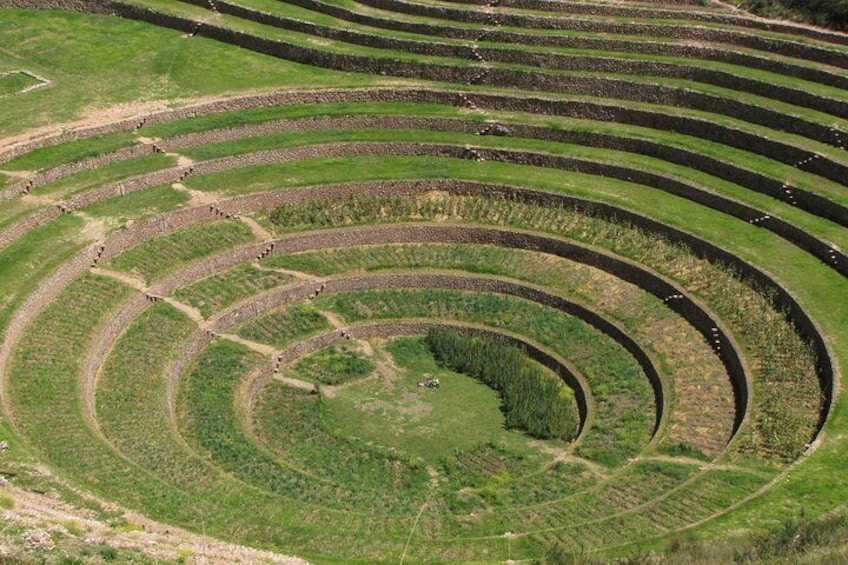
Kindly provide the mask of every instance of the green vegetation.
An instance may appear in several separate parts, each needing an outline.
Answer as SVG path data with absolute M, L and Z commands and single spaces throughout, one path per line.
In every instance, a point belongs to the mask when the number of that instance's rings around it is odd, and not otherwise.
M 16 405 L 16 423 L 52 463 L 82 477 L 102 464 L 108 466 L 101 458 L 102 442 L 93 439 L 82 415 L 82 403 L 77 377 L 81 372 L 90 338 L 90 329 L 102 324 L 113 308 L 129 295 L 129 288 L 109 279 L 87 276 L 72 284 L 46 309 L 40 314 L 24 337 L 16 353 L 10 376 L 10 394 Z
M 659 552 L 641 553 L 627 559 L 625 563 L 640 563 L 648 560 L 669 565 L 705 565 L 728 562 L 763 565 L 836 563 L 844 561 L 847 549 L 845 543 L 848 532 L 848 519 L 843 512 L 818 519 L 811 519 L 801 516 L 791 516 L 784 518 L 777 528 L 772 531 L 753 534 L 749 533 L 722 541 L 708 540 L 692 534 L 674 536 Z M 610 559 L 585 553 L 575 553 L 560 545 L 554 545 L 548 549 L 542 562 L 546 565 L 605 565 L 622 562 L 621 559 Z
M 372 373 L 376 367 L 375 363 L 369 358 L 360 352 L 345 345 L 340 346 L 332 346 L 310 355 L 298 361 L 288 372 L 291 376 L 304 380 L 330 385 L 336 385 L 359 379 Z
M 474 377 L 500 393 L 503 400 L 503 407 L 507 426 L 524 430 L 532 436 L 543 439 L 557 439 L 570 440 L 575 436 L 579 421 L 573 392 L 555 377 L 527 359 L 525 353 L 501 339 L 463 336 L 456 331 L 434 328 L 427 333 L 427 343 L 439 361 L 454 370 Z
M 266 314 L 244 324 L 237 331 L 238 335 L 246 339 L 251 340 L 281 348 L 298 338 L 302 338 L 320 331 L 330 329 L 330 324 L 324 316 L 312 306 L 307 304 L 299 304 L 292 307 L 279 310 Z
M 177 191 L 166 185 L 162 185 L 138 192 L 128 194 L 118 199 L 109 199 L 86 207 L 84 211 L 93 217 L 107 219 L 117 229 L 126 225 L 130 221 L 137 221 L 170 211 L 185 205 L 189 198 L 185 192 Z
M 16 72 L 0 71 L 0 97 L 16 94 L 20 93 L 27 88 L 32 87 L 41 83 L 41 81 L 22 72 Z
M 374 354 L 380 365 L 378 373 L 373 377 L 351 383 L 342 390 L 323 399 L 324 423 L 333 434 L 343 438 L 352 438 L 364 445 L 374 445 L 406 457 L 423 461 L 437 468 L 448 463 L 456 453 L 475 449 L 488 444 L 508 446 L 508 452 L 524 457 L 533 453 L 526 445 L 529 438 L 523 433 L 506 429 L 498 395 L 490 388 L 476 380 L 439 365 L 421 336 L 391 339 L 384 347 L 376 347 Z M 428 378 L 438 378 L 443 385 L 437 390 L 417 386 Z
M 736 0 L 735 4 L 756 14 L 768 17 L 788 18 L 834 28 L 840 30 L 848 30 L 848 6 L 842 0 Z
M 656 359 L 663 375 L 669 377 L 668 397 L 676 397 L 677 406 L 670 413 L 674 431 L 660 441 L 659 448 L 664 450 L 667 442 L 672 453 L 681 442 L 689 446 L 694 456 L 705 457 L 724 447 L 724 442 L 729 437 L 733 410 L 730 388 L 724 367 L 694 328 L 664 305 L 661 300 L 603 271 L 569 260 L 532 251 L 502 248 L 486 245 L 434 244 L 361 246 L 270 256 L 262 260 L 263 265 L 281 267 L 321 276 L 355 272 L 390 271 L 397 269 L 449 269 L 511 277 L 546 287 L 619 321 Z M 697 407 L 698 416 L 694 418 L 689 407 Z M 674 342 L 666 338 L 675 334 Z
M 0 66 L 16 68 L 23 59 L 30 69 L 52 79 L 53 86 L 28 95 L 0 100 L 0 129 L 11 135 L 40 125 L 60 123 L 80 118 L 84 113 L 94 117 L 105 108 L 138 100 L 185 100 L 198 97 L 289 86 L 352 85 L 374 83 L 374 79 L 321 70 L 230 47 L 204 37 L 184 38 L 179 32 L 118 18 L 56 11 L 3 10 L 5 16 L 0 24 Z
M 312 202 L 297 206 L 280 206 L 271 213 L 272 221 L 285 222 L 285 230 L 293 230 L 377 222 L 410 221 L 439 218 L 443 221 L 476 219 L 490 224 L 551 232 L 611 249 L 667 274 L 702 294 L 710 305 L 726 317 L 732 331 L 742 343 L 754 369 L 754 397 L 759 416 L 746 434 L 749 439 L 742 443 L 747 449 L 789 461 L 800 454 L 817 422 L 821 393 L 809 347 L 788 321 L 757 289 L 738 279 L 735 273 L 714 264 L 694 258 L 688 249 L 628 225 L 600 218 L 580 210 L 522 203 L 514 199 L 455 196 L 367 198 L 340 200 L 322 207 Z M 596 396 L 605 402 L 606 392 L 603 388 Z M 789 397 L 781 393 L 788 386 L 794 392 Z M 782 352 L 789 350 L 795 353 L 784 358 Z
M 252 265 L 239 265 L 221 273 L 208 277 L 188 286 L 180 288 L 174 293 L 175 297 L 198 309 L 201 313 L 206 318 L 228 306 L 257 293 L 291 281 L 292 277 L 276 271 L 265 270 Z
M 0 252 L 0 272 L 4 273 L 0 280 L 0 328 L 5 328 L 11 315 L 34 289 L 36 284 L 46 278 L 59 266 L 82 248 L 84 241 L 78 234 L 84 223 L 79 218 L 67 216 L 31 231 Z M 29 283 L 26 285 L 19 284 L 25 280 Z
M 176 165 L 174 157 L 158 154 L 154 154 L 127 161 L 120 161 L 102 166 L 98 168 L 82 172 L 38 187 L 33 190 L 33 194 L 49 196 L 55 198 L 66 198 L 80 192 L 97 188 L 106 184 L 134 176 L 161 170 Z
M 334 441 L 341 453 L 329 458 L 330 446 L 318 444 L 328 436 L 317 429 L 317 436 L 299 448 L 276 455 L 251 440 L 236 414 L 234 399 L 240 376 L 251 371 L 259 359 L 242 346 L 221 340 L 209 346 L 199 358 L 187 380 L 182 393 L 183 416 L 181 426 L 186 436 L 201 452 L 218 466 L 245 481 L 269 492 L 359 513 L 361 508 L 384 505 L 391 514 L 409 508 L 417 495 L 416 491 L 423 488 L 425 473 L 378 453 L 368 453 L 345 445 L 345 441 Z M 285 418 L 301 424 L 274 438 L 271 445 L 279 446 L 281 442 L 309 436 L 309 428 L 302 425 L 310 421 L 313 427 L 320 426 L 321 403 L 312 398 L 303 402 L 268 408 L 273 411 L 268 417 Z M 386 492 L 375 500 L 376 487 L 380 484 L 402 487 L 407 493 Z M 265 433 L 279 429 L 281 425 L 272 419 L 270 431 L 266 426 Z M 306 413 L 298 414 L 298 403 Z
M 208 256 L 216 252 L 253 240 L 254 236 L 249 227 L 240 222 L 219 222 L 214 224 L 191 227 L 181 231 L 142 243 L 109 260 L 105 266 L 143 278 L 147 282 L 161 277 L 185 264 Z
M 113 152 L 121 148 L 131 146 L 134 142 L 133 132 L 120 132 L 107 135 L 88 138 L 34 150 L 22 156 L 3 164 L 4 168 L 10 170 L 43 170 L 61 164 L 71 163 Z

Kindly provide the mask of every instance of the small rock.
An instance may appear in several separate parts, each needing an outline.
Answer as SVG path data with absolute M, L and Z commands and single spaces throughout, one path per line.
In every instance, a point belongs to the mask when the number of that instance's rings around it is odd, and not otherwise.
M 23 533 L 23 542 L 25 549 L 32 551 L 49 551 L 55 548 L 55 544 L 51 536 L 47 531 L 41 530 L 30 530 Z
M 0 450 L 4 450 L 8 449 L 9 446 L 7 441 L 3 440 L 5 441 L 0 441 Z
M 485 131 L 483 135 L 502 136 L 511 136 L 511 132 L 510 129 L 503 125 L 499 124 L 494 124 Z

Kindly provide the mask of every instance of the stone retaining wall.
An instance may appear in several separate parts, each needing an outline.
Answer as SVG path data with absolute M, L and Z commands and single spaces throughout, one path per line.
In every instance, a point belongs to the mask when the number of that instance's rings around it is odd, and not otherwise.
M 354 23 L 377 28 L 416 34 L 465 40 L 494 42 L 532 46 L 541 46 L 604 51 L 619 51 L 695 59 L 708 59 L 761 69 L 844 88 L 846 78 L 823 70 L 729 49 L 716 45 L 701 44 L 696 46 L 664 41 L 617 39 L 613 36 L 555 35 L 522 33 L 494 27 L 481 30 L 473 28 L 461 27 L 435 21 L 417 22 L 379 17 L 346 9 L 317 0 L 285 0 L 288 3 Z
M 568 92 L 572 95 L 599 96 L 688 108 L 725 115 L 767 127 L 776 128 L 825 143 L 835 144 L 831 127 L 736 100 L 705 93 L 653 84 L 637 83 L 614 78 L 587 76 L 557 75 L 493 67 L 460 67 L 449 65 L 374 58 L 359 55 L 336 53 L 259 37 L 211 24 L 165 14 L 114 0 L 89 0 L 105 3 L 115 15 L 229 43 L 254 51 L 308 65 L 349 72 L 361 72 L 435 81 L 515 88 L 533 91 Z M 36 7 L 61 7 L 63 0 L 38 0 Z M 18 2 L 22 0 L 2 0 Z
M 848 102 L 816 95 L 803 90 L 764 82 L 740 75 L 686 64 L 675 64 L 598 55 L 591 56 L 488 47 L 469 46 L 389 37 L 320 25 L 255 10 L 222 0 L 216 0 L 214 4 L 215 11 L 251 21 L 328 39 L 379 49 L 394 49 L 422 55 L 475 60 L 479 59 L 488 63 L 500 63 L 572 71 L 585 71 L 618 74 L 629 74 L 697 81 L 802 106 L 840 117 L 848 117 Z M 205 0 L 183 0 L 209 10 L 213 7 Z
M 598 4 L 560 0 L 499 0 L 497 6 L 503 8 L 526 10 L 560 12 L 594 16 L 701 21 L 804 36 L 834 43 L 848 44 L 848 38 L 845 34 L 821 28 L 815 28 L 782 20 L 760 18 L 747 14 L 683 9 L 669 9 L 665 7 L 643 7 L 618 4 Z M 445 2 L 473 6 L 488 6 L 491 0 L 444 0 Z M 696 0 L 692 0 L 688 5 L 702 5 Z
M 829 354 L 818 329 L 789 293 L 764 273 L 731 254 L 711 244 L 686 233 L 641 216 L 599 203 L 592 203 L 559 195 L 521 190 L 510 187 L 498 187 L 503 193 L 517 196 L 522 195 L 528 201 L 593 209 L 597 214 L 629 222 L 651 233 L 659 233 L 671 240 L 687 245 L 698 255 L 713 262 L 718 262 L 734 267 L 762 288 L 772 291 L 776 307 L 789 311 L 789 316 L 802 336 L 810 342 L 817 353 L 820 365 L 818 369 L 827 412 L 830 406 L 834 389 L 833 372 Z M 707 315 L 689 299 L 685 300 L 674 299 L 669 302 L 670 306 L 692 323 L 710 343 L 721 346 L 722 360 L 733 379 L 737 399 L 745 406 L 748 402 L 745 370 L 731 339 L 723 332 L 717 337 L 712 328 L 722 328 L 717 318 Z M 139 242 L 155 234 L 164 235 L 168 230 L 189 225 L 193 219 L 209 219 L 218 217 L 206 207 L 175 212 L 183 219 L 162 223 L 159 219 L 138 224 L 121 235 L 123 243 L 117 246 L 111 242 L 107 243 L 107 254 L 115 254 L 131 243 Z M 684 294 L 668 282 L 657 285 L 635 271 L 609 269 L 600 264 L 593 264 L 637 285 L 661 298 Z M 340 198 L 355 191 L 362 194 L 364 186 L 350 185 L 336 185 L 339 187 L 322 193 L 322 197 Z M 275 199 L 266 195 L 254 195 L 234 200 L 237 210 L 244 210 L 243 206 L 248 202 L 267 204 Z M 315 198 L 322 190 L 319 186 L 310 194 L 308 189 L 281 192 L 281 198 Z M 456 191 L 469 190 L 480 191 L 471 182 L 453 185 Z M 296 252 L 299 237 L 286 238 L 288 252 Z M 347 236 L 329 235 L 335 242 L 327 242 L 329 246 L 342 245 Z M 532 249 L 541 249 L 538 243 L 514 242 L 516 248 L 525 243 Z M 283 248 L 278 241 L 273 251 L 278 254 Z M 450 190 L 451 184 L 441 184 L 438 188 Z M 473 243 L 494 243 L 471 238 Z M 740 425 L 743 416 L 739 416 L 735 429 Z M 421 186 L 415 188 L 410 185 L 410 190 L 422 190 Z M 261 247 L 261 243 L 252 248 L 254 252 Z M 744 415 L 744 410 L 738 408 L 736 413 Z M 437 232 L 442 228 L 433 227 Z M 225 202 L 221 208 L 227 209 Z M 385 191 L 386 187 L 376 189 Z
M 557 30 L 624 35 L 641 35 L 717 43 L 725 43 L 770 52 L 788 57 L 801 58 L 843 68 L 848 67 L 848 53 L 829 49 L 813 44 L 761 36 L 745 31 L 716 27 L 689 25 L 672 25 L 656 23 L 617 23 L 601 20 L 519 14 L 498 12 L 495 20 L 491 13 L 407 2 L 399 0 L 357 0 L 362 4 L 375 8 L 414 16 L 450 20 L 458 22 L 535 29 Z M 847 43 L 841 34 L 832 34 L 835 39 L 842 39 L 841 43 Z
M 135 146 L 123 148 L 113 152 L 71 163 L 60 165 L 42 172 L 30 178 L 13 184 L 0 192 L 0 203 L 13 199 L 21 194 L 24 194 L 43 185 L 81 172 L 98 168 L 108 164 L 137 158 L 155 153 L 154 147 L 150 145 L 135 145 Z
M 602 215 L 628 220 L 647 231 L 663 233 L 672 240 L 684 242 L 704 257 L 736 266 L 766 288 L 777 286 L 770 278 L 728 253 L 682 232 L 640 216 L 625 213 L 611 206 L 592 203 L 592 207 Z M 108 258 L 131 245 L 157 235 L 164 235 L 200 220 L 209 220 L 217 217 L 208 207 L 201 207 L 178 211 L 161 218 L 154 223 L 144 222 L 112 238 L 105 248 L 104 258 Z M 700 316 L 698 311 L 693 311 L 688 303 L 675 300 L 672 306 L 698 328 L 710 343 L 720 344 L 725 352 L 730 346 L 730 340 L 713 335 L 713 328 L 719 327 L 717 319 L 707 316 Z M 778 305 L 795 309 L 792 317 L 803 336 L 812 342 L 819 355 L 827 353 L 818 331 L 811 326 L 812 322 L 800 309 L 794 299 L 788 300 L 785 291 L 780 288 Z M 503 193 L 524 198 L 528 201 L 553 205 L 585 206 L 587 202 L 558 195 L 520 189 L 498 187 Z M 722 358 L 729 373 L 734 376 L 737 398 L 743 399 L 743 405 L 747 405 L 747 392 L 743 392 L 739 376 L 746 374 L 737 355 L 736 358 Z M 833 379 L 832 368 L 829 363 L 818 369 L 829 407 L 833 391 Z M 208 162 L 209 171 L 223 165 L 229 169 L 234 159 L 245 159 L 249 163 L 260 163 L 268 157 L 265 153 Z M 292 202 L 315 198 L 322 188 L 312 190 L 304 189 L 287 193 Z M 350 194 L 355 185 L 338 185 L 331 198 L 342 198 Z M 653 293 L 661 298 L 679 294 L 667 286 L 653 289 Z M 627 279 L 650 291 L 642 280 Z M 469 184 L 456 186 L 463 188 L 479 189 Z M 421 146 L 409 147 L 413 151 L 420 150 Z M 448 151 L 455 152 L 458 148 L 448 147 Z M 744 263 L 745 268 L 741 269 L 736 263 Z M 741 415 L 737 421 L 737 428 L 741 423 Z M 393 153 L 397 152 L 398 147 L 394 146 Z M 744 410 L 737 410 L 739 414 L 744 414 Z
M 83 364 L 84 370 L 81 380 L 82 386 L 83 412 L 88 424 L 95 429 L 99 428 L 96 416 L 95 395 L 96 383 L 99 372 L 116 342 L 133 320 L 143 312 L 151 303 L 144 296 L 139 294 L 123 304 L 118 311 L 111 316 L 103 329 L 98 331 L 96 343 L 86 352 L 86 359 Z
M 469 94 L 433 89 L 378 89 L 336 90 L 301 92 L 284 92 L 231 98 L 226 100 L 155 113 L 133 120 L 126 120 L 103 127 L 110 130 L 130 129 L 139 124 L 148 125 L 201 116 L 268 106 L 297 104 L 397 102 L 442 104 L 461 107 L 469 106 L 509 112 L 521 112 L 609 122 L 618 122 L 647 128 L 678 132 L 748 151 L 810 172 L 842 184 L 848 176 L 848 167 L 824 156 L 814 155 L 804 150 L 748 132 L 712 123 L 703 119 L 621 106 L 600 102 L 564 100 L 534 96 L 518 97 L 501 94 Z M 0 153 L 0 163 L 37 148 L 99 134 L 103 128 L 98 128 L 45 138 L 15 147 Z M 841 133 L 833 128 L 830 132 L 833 144 L 840 145 Z
M 667 299 L 669 306 L 682 315 L 711 342 L 720 346 L 720 355 L 731 376 L 737 401 L 737 419 L 734 431 L 741 425 L 748 402 L 747 372 L 733 342 L 717 320 L 706 313 L 704 309 L 669 282 L 648 273 L 641 267 L 567 242 L 515 231 L 435 226 L 391 226 L 380 228 L 360 229 L 309 235 L 300 234 L 277 241 L 272 253 L 289 252 L 314 248 L 316 242 L 307 240 L 316 237 L 326 246 L 377 244 L 439 241 L 493 244 L 548 252 L 591 264 L 635 284 L 657 296 Z M 775 303 L 789 309 L 789 315 L 801 332 L 813 345 L 819 357 L 819 373 L 826 402 L 821 421 L 826 417 L 832 399 L 833 371 L 827 349 L 813 322 L 809 319 L 791 295 L 760 271 L 728 253 L 690 235 L 639 216 L 609 207 L 600 207 L 600 214 L 613 210 L 617 217 L 627 219 L 651 232 L 664 234 L 669 239 L 687 244 L 703 257 L 733 266 L 766 288 L 775 291 Z M 121 248 L 155 235 L 163 235 L 169 230 L 175 230 L 195 222 L 207 221 L 216 217 L 206 206 L 177 212 L 162 217 L 137 224 L 126 232 L 112 236 L 105 246 L 110 254 L 117 253 Z M 31 299 L 55 296 L 66 283 L 83 273 L 94 256 L 90 252 L 74 262 L 75 268 L 64 268 L 49 280 L 49 287 L 41 287 Z M 7 335 L 7 348 L 17 341 Z M 394 229 L 397 242 L 389 236 Z M 18 331 L 13 321 L 11 333 Z
M 794 187 L 753 171 L 690 151 L 645 140 L 591 132 L 561 130 L 536 126 L 510 124 L 507 130 L 510 136 L 575 144 L 647 155 L 696 169 L 795 205 L 802 209 L 848 227 L 848 208 L 814 193 Z M 248 137 L 307 131 L 353 129 L 423 129 L 472 134 L 486 134 L 490 125 L 468 120 L 394 115 L 379 116 L 321 117 L 263 123 L 241 127 L 206 131 L 171 138 L 156 143 L 160 150 L 170 152 L 201 145 L 219 143 Z M 177 180 L 184 174 L 189 173 L 189 168 L 175 168 L 148 176 L 144 175 L 109 184 L 102 188 L 73 198 L 64 205 L 73 209 L 110 197 Z M 121 151 L 75 164 L 72 168 L 76 172 L 134 156 L 136 151 Z M 37 185 L 65 175 L 63 171 L 71 167 L 61 166 L 10 187 L 13 192 L 19 185 L 32 182 Z M 749 215 L 745 217 L 749 221 L 754 218 Z
M 476 159 L 555 169 L 606 177 L 649 186 L 690 200 L 769 230 L 818 258 L 844 276 L 848 276 L 848 256 L 825 242 L 796 228 L 787 222 L 751 207 L 666 176 L 617 165 L 576 158 L 528 152 L 430 143 L 385 143 L 357 142 L 295 147 L 221 158 L 197 163 L 191 167 L 193 174 L 208 174 L 240 168 L 275 164 L 295 160 L 344 156 L 355 157 L 399 155 Z M 72 209 L 107 197 L 114 189 L 102 189 L 98 194 L 88 193 L 68 201 L 67 206 Z M 157 181 L 148 181 L 136 176 L 138 186 L 161 184 L 163 178 L 180 176 L 174 168 L 154 174 Z M 292 192 L 299 194 L 308 192 L 299 190 Z

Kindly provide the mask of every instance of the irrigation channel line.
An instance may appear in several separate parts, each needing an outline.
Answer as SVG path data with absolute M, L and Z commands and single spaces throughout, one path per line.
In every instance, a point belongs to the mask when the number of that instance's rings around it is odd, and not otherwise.
M 427 507 L 431 499 L 437 491 L 439 487 L 434 487 L 420 508 L 418 513 L 412 526 L 403 550 L 399 564 L 402 565 L 404 561 L 412 537 L 422 514 Z

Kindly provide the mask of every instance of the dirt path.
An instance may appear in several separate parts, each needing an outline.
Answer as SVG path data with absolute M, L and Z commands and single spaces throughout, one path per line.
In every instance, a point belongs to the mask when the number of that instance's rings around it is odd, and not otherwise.
M 255 261 L 250 264 L 256 269 L 284 274 L 300 280 L 312 280 L 318 282 L 322 280 L 321 278 L 299 271 L 275 267 L 270 267 L 262 265 L 259 261 Z
M 342 319 L 336 314 L 332 312 L 326 311 L 320 311 L 319 313 L 324 316 L 333 328 L 338 329 L 342 329 L 346 327 L 346 325 Z
M 187 193 L 189 196 L 189 200 L 187 204 L 190 206 L 198 206 L 218 203 L 218 198 L 216 194 L 190 189 L 183 184 L 178 182 L 172 184 L 171 187 L 176 190 Z
M 142 281 L 125 273 L 97 267 L 90 268 L 90 273 L 97 275 L 112 278 L 142 292 L 148 292 L 149 290 L 145 283 Z
M 163 296 L 161 299 L 176 309 L 187 315 L 195 323 L 203 329 L 207 323 L 205 319 L 198 309 L 177 300 L 168 296 Z
M 151 294 L 148 286 L 141 280 L 124 273 L 102 268 L 94 267 L 89 270 L 93 274 L 112 278 L 121 282 L 166 303 L 183 313 L 199 326 L 204 329 L 207 322 L 199 310 L 172 297 L 155 295 Z
M 702 460 L 688 457 L 679 457 L 663 455 L 652 455 L 648 456 L 640 457 L 635 458 L 640 461 L 652 461 L 673 463 L 697 466 L 702 470 L 731 471 L 742 472 L 752 474 L 757 474 L 754 470 L 742 466 Z
M 260 240 L 265 242 L 274 240 L 276 238 L 257 222 L 252 218 L 245 216 L 239 216 L 239 220 L 250 228 L 254 235 Z
M 127 119 L 141 117 L 148 114 L 172 109 L 176 106 L 186 106 L 226 100 L 233 96 L 209 96 L 189 99 L 168 99 L 148 101 L 136 101 L 113 105 L 105 108 L 99 107 L 90 107 L 82 110 L 82 116 L 78 119 L 60 123 L 53 123 L 28 129 L 24 132 L 0 139 L 0 153 L 7 149 L 36 140 L 58 135 L 66 131 L 83 129 L 102 126 Z M 244 91 L 238 96 L 246 96 L 260 91 Z
M 588 470 L 601 479 L 607 479 L 610 475 L 609 470 L 601 465 L 580 457 L 575 456 L 569 453 L 564 453 L 556 458 L 556 461 L 569 462 L 574 462 L 585 466 Z
M 76 212 L 76 215 L 83 219 L 85 223 L 81 233 L 84 239 L 96 242 L 101 242 L 105 240 L 107 235 L 107 227 L 106 222 L 102 219 L 93 217 L 87 214 L 80 212 Z
M 278 381 L 294 388 L 311 391 L 315 391 L 316 389 L 315 385 L 312 383 L 298 379 L 287 377 L 278 374 L 274 374 L 274 379 Z
M 2 519 L 5 526 L 0 532 L 0 555 L 23 557 L 32 553 L 24 549 L 21 534 L 7 534 L 5 530 L 17 531 L 21 529 L 47 532 L 55 540 L 60 551 L 81 552 L 101 544 L 127 551 L 141 553 L 149 558 L 173 561 L 187 557 L 186 563 L 197 564 L 247 565 L 257 563 L 288 565 L 308 565 L 307 561 L 298 558 L 224 542 L 151 520 L 134 512 L 97 501 L 102 507 L 123 512 L 123 518 L 130 527 L 115 527 L 97 518 L 91 510 L 79 509 L 52 497 L 24 490 L 3 481 L 1 490 L 13 500 L 12 508 L 3 510 Z
M 369 342 L 364 340 L 357 340 L 356 343 L 361 347 L 364 354 L 374 359 L 376 365 L 375 370 L 369 375 L 363 378 L 336 385 L 321 385 L 320 390 L 322 395 L 327 398 L 332 398 L 336 396 L 338 392 L 348 387 L 365 382 L 382 378 L 383 386 L 388 389 L 394 387 L 394 376 L 399 369 L 394 363 L 390 353 L 383 348 L 380 348 L 380 353 L 386 359 L 380 359 L 375 357 L 373 348 Z
M 235 334 L 223 333 L 215 333 L 216 336 L 242 345 L 261 354 L 271 356 L 275 356 L 279 354 L 279 350 L 271 346 L 257 342 L 245 339 Z
M 57 200 L 49 196 L 45 195 L 41 195 L 25 194 L 20 197 L 20 201 L 27 204 L 44 205 L 54 205 L 60 201 Z

